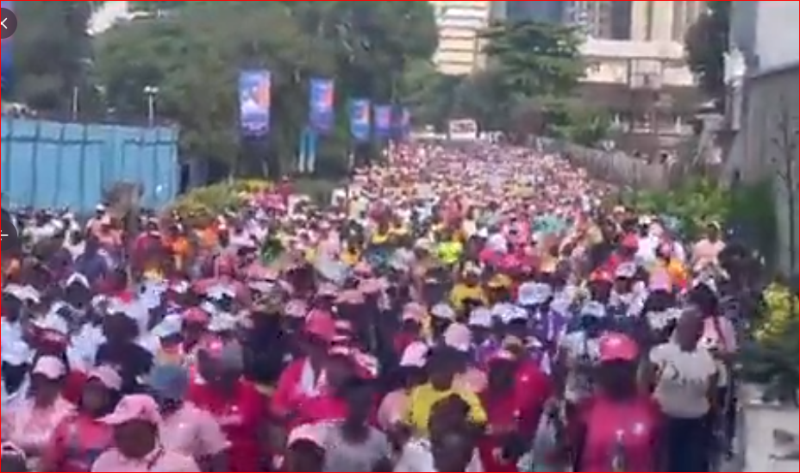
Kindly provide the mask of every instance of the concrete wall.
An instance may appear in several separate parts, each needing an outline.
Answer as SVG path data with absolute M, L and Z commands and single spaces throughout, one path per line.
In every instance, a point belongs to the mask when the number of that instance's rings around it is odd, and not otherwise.
M 792 243 L 790 226 L 798 227 L 798 207 L 794 209 L 794 219 L 789 216 L 789 203 L 791 198 L 798 203 L 798 170 L 797 166 L 798 152 L 798 82 L 800 78 L 799 68 L 795 66 L 748 79 L 746 87 L 747 105 L 736 145 L 735 168 L 740 172 L 743 179 L 752 182 L 771 177 L 775 181 L 777 213 L 779 224 L 779 237 L 781 270 L 789 274 L 796 273 L 799 262 L 791 262 L 792 246 L 797 251 L 797 232 Z M 793 164 L 793 171 L 788 174 L 787 159 Z

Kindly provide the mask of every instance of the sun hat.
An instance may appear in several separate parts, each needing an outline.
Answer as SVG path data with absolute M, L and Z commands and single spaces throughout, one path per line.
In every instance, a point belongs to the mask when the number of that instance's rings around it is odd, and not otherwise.
M 157 402 L 151 396 L 138 394 L 124 397 L 119 403 L 113 413 L 101 419 L 102 423 L 113 426 L 119 426 L 134 421 L 143 421 L 157 426 L 161 424 L 162 420 Z
M 66 368 L 63 362 L 56 357 L 48 356 L 44 356 L 37 361 L 32 371 L 32 375 L 40 375 L 49 380 L 57 380 L 66 375 Z
M 108 389 L 115 391 L 121 391 L 123 384 L 122 378 L 118 372 L 109 366 L 101 366 L 96 368 L 89 373 L 88 380 L 97 380 Z
M 400 366 L 406 368 L 424 368 L 427 362 L 428 355 L 430 348 L 425 342 L 414 342 L 407 346 L 403 353 L 400 362 Z

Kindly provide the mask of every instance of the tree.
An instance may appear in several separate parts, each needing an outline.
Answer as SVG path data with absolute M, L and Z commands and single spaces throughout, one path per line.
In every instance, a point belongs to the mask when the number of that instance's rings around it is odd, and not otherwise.
M 156 4 L 146 7 L 170 11 L 170 15 L 160 15 L 119 25 L 101 36 L 97 44 L 97 68 L 106 87 L 109 103 L 124 117 L 145 116 L 147 104 L 141 92 L 146 85 L 159 86 L 158 115 L 180 125 L 182 155 L 222 163 L 238 174 L 261 174 L 266 166 L 275 176 L 290 171 L 301 132 L 306 123 L 309 79 L 314 76 L 335 78 L 337 93 L 337 116 L 346 117 L 348 98 L 363 97 L 379 101 L 399 100 L 397 85 L 407 63 L 417 58 L 429 57 L 436 48 L 436 31 L 430 6 L 417 2 L 141 2 Z M 237 127 L 237 106 L 236 83 L 239 70 L 245 68 L 266 68 L 273 76 L 272 124 L 269 137 L 263 145 L 253 146 L 240 142 Z M 338 119 L 336 132 L 323 141 L 324 151 L 344 163 L 348 144 L 347 119 Z
M 15 4 L 16 14 L 23 19 L 24 26 L 17 31 L 14 40 L 14 64 L 11 97 L 13 101 L 24 103 L 32 109 L 47 112 L 67 113 L 71 110 L 73 93 L 77 89 L 79 93 L 91 92 L 93 86 L 89 81 L 92 63 L 91 41 L 86 31 L 96 2 L 66 1 L 60 2 L 26 1 Z
M 528 98 L 539 97 L 564 97 L 572 93 L 577 86 L 585 70 L 580 54 L 580 37 L 576 28 L 550 23 L 525 21 L 501 23 L 490 28 L 483 36 L 488 42 L 485 50 L 491 68 L 496 68 L 504 85 L 510 93 Z
M 698 79 L 701 90 L 711 98 L 717 100 L 720 107 L 724 106 L 725 90 L 725 55 L 729 48 L 729 38 L 732 1 L 707 1 L 706 5 L 707 9 L 688 30 L 685 40 L 689 66 Z

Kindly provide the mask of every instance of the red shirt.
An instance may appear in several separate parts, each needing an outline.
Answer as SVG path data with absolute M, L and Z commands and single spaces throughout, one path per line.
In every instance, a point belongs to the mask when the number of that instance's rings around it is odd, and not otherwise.
M 488 425 L 490 430 L 501 431 L 515 430 L 524 434 L 536 431 L 546 402 L 552 394 L 552 386 L 547 376 L 532 362 L 524 362 L 518 371 L 515 384 L 511 395 L 492 396 L 487 391 L 480 396 L 488 417 Z M 504 461 L 499 454 L 502 448 L 503 436 L 493 436 L 489 433 L 479 444 L 479 450 L 485 471 L 502 472 L 518 472 L 516 461 Z
M 279 417 L 284 417 L 294 413 L 298 407 L 307 397 L 300 388 L 301 380 L 309 358 L 302 358 L 293 361 L 288 365 L 281 375 L 277 383 L 276 389 L 271 400 L 270 411 Z M 322 373 L 317 373 L 317 384 L 319 384 L 319 375 Z
M 584 404 L 580 410 L 578 419 L 583 436 L 582 472 L 606 472 L 611 470 L 618 434 L 622 433 L 622 445 L 625 452 L 627 471 L 655 471 L 656 463 L 656 455 L 662 416 L 655 402 L 650 397 L 645 396 L 623 403 L 613 401 L 602 396 L 595 396 Z
M 189 399 L 199 408 L 210 412 L 221 426 L 231 446 L 229 452 L 229 464 L 231 471 L 240 472 L 261 471 L 261 449 L 259 444 L 260 428 L 266 417 L 266 400 L 257 390 L 253 384 L 241 380 L 232 397 L 223 397 L 206 385 L 194 384 L 191 389 Z

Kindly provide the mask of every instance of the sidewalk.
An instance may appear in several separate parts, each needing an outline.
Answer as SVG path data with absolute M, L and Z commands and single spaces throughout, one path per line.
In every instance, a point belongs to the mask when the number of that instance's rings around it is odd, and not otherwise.
M 773 405 L 751 400 L 757 398 L 748 396 L 751 401 L 744 404 L 742 410 L 743 420 L 742 437 L 740 441 L 741 450 L 744 454 L 743 463 L 743 472 L 795 472 L 800 471 L 800 463 L 794 459 L 783 459 L 791 453 L 797 453 L 797 440 L 799 428 L 800 411 L 794 407 Z M 795 437 L 782 445 L 780 439 L 776 439 L 776 434 L 780 437 L 782 433 Z

